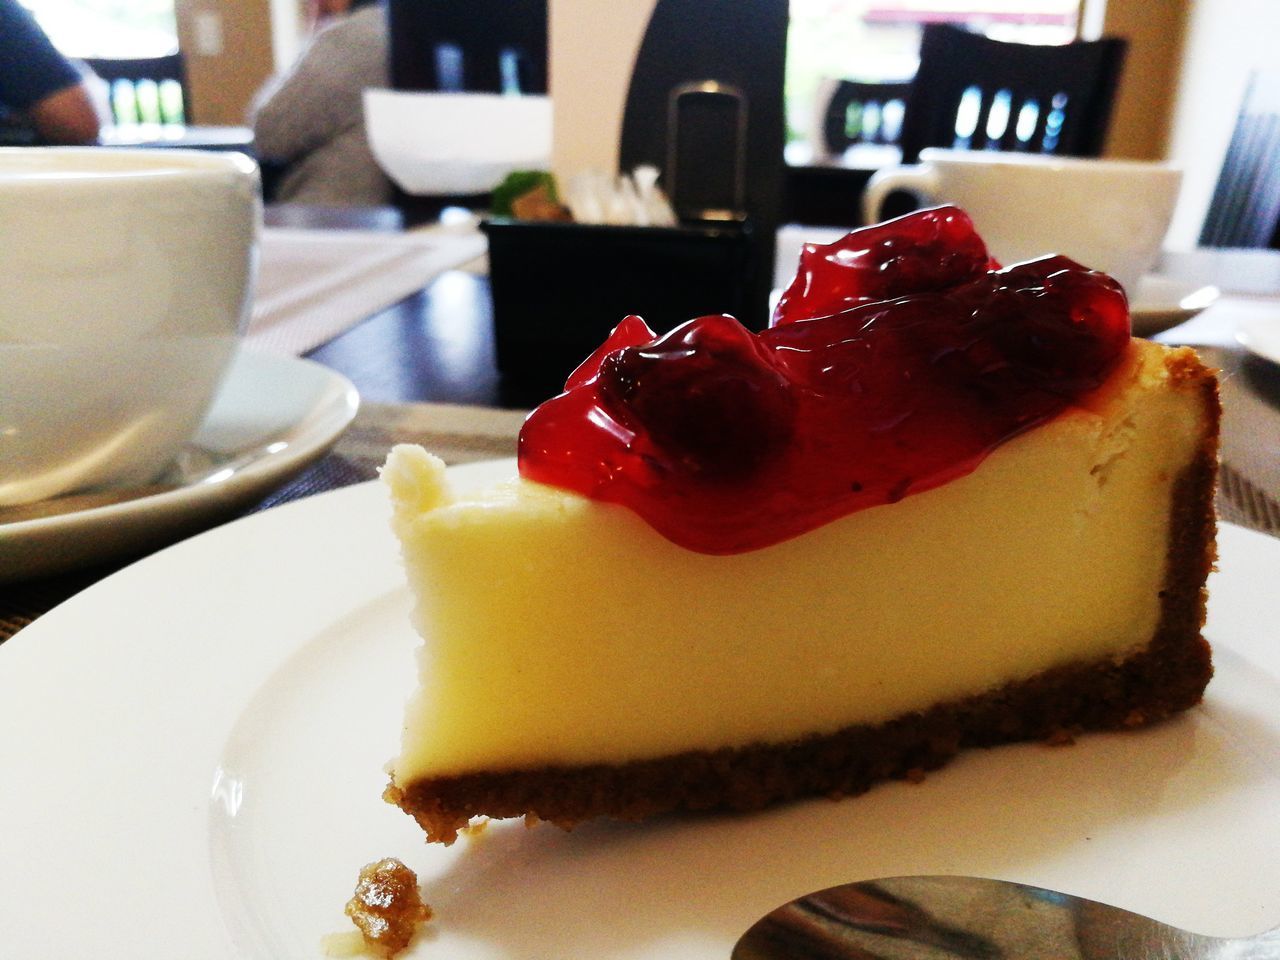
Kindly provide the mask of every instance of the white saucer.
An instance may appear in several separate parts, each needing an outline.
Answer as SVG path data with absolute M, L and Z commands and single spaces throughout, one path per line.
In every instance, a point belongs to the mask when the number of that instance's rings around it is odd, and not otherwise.
M 355 388 L 345 377 L 311 361 L 240 350 L 204 423 L 163 482 L 176 486 L 147 496 L 71 512 L 0 524 L 0 582 L 45 576 L 152 549 L 222 518 L 263 495 L 322 455 L 353 420 L 360 400 Z
M 1220 291 L 1215 287 L 1191 283 L 1167 276 L 1148 274 L 1140 280 L 1130 303 L 1132 334 L 1141 337 L 1150 337 L 1192 319 L 1218 299 Z
M 5 956 L 209 960 L 322 960 L 321 937 L 352 927 L 342 912 L 362 863 L 397 855 L 418 873 L 437 918 L 402 960 L 723 960 L 737 936 L 768 910 L 809 890 L 879 875 L 958 873 L 1016 880 L 1088 896 L 1210 934 L 1257 932 L 1280 921 L 1280 834 L 1274 816 L 1280 801 L 1280 592 L 1269 588 L 1280 557 L 1280 540 L 1223 523 L 1205 633 L 1215 648 L 1216 673 L 1203 704 L 1175 720 L 1139 731 L 1085 736 L 1068 748 L 1029 744 L 970 752 L 918 784 L 894 782 L 838 804 L 821 798 L 744 816 L 668 817 L 641 825 L 590 823 L 567 834 L 548 824 L 497 823 L 449 848 L 426 844 L 414 821 L 381 800 L 384 761 L 396 751 L 405 699 L 416 682 L 415 636 L 385 489 L 370 482 L 295 501 L 191 537 L 91 586 L 0 645 L 0 823 L 6 827 L 0 901 Z M 510 461 L 450 468 L 456 489 L 476 489 L 512 473 Z
M 1236 340 L 1246 349 L 1257 356 L 1280 365 L 1280 316 L 1245 316 L 1241 315 L 1236 332 Z

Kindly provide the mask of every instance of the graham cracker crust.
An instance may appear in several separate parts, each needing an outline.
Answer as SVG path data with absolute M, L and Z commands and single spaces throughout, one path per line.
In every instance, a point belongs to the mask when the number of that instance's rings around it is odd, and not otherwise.
M 977 697 L 938 706 L 875 726 L 853 726 L 832 734 L 789 743 L 687 753 L 615 766 L 548 767 L 419 780 L 402 789 L 391 783 L 383 797 L 413 815 L 431 842 L 450 844 L 473 817 L 533 817 L 567 828 L 598 816 L 633 821 L 675 811 L 752 810 L 809 796 L 854 796 L 887 779 L 918 779 L 927 771 L 939 768 L 963 749 L 1024 741 L 1064 742 L 1085 731 L 1128 729 L 1156 722 L 1198 704 L 1212 673 L 1210 648 L 1201 635 L 1206 610 L 1205 580 L 1216 558 L 1213 504 L 1220 410 L 1215 378 L 1189 349 L 1172 354 L 1167 368 L 1178 388 L 1198 391 L 1204 404 L 1205 437 L 1197 456 L 1175 483 L 1160 624 L 1147 649 L 1119 664 L 1110 661 L 1064 667 Z

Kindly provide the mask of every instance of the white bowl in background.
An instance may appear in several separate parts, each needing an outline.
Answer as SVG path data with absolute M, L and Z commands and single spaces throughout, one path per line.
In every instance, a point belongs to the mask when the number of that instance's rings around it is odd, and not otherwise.
M 551 153 L 551 104 L 547 96 L 468 93 L 440 93 L 369 89 L 364 92 L 365 127 L 373 155 L 386 174 L 405 192 L 415 195 L 471 194 L 489 192 L 514 170 L 549 169 Z

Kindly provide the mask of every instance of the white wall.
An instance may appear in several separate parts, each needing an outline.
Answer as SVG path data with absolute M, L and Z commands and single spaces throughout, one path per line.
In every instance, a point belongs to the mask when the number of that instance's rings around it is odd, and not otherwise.
M 1169 159 L 1184 170 L 1183 190 L 1168 238 L 1168 246 L 1175 249 L 1194 248 L 1216 182 L 1250 72 L 1258 68 L 1280 69 L 1280 3 L 1275 0 L 1193 0 L 1174 110 Z
M 269 0 L 269 4 L 272 35 L 272 46 L 275 72 L 282 73 L 294 63 L 301 49 L 303 35 L 305 28 L 302 5 L 296 0 Z
M 553 109 L 553 170 L 563 183 L 571 175 L 592 168 L 611 172 L 617 169 L 623 109 L 639 47 L 657 0 L 630 0 L 620 3 L 603 0 L 549 0 L 549 70 Z

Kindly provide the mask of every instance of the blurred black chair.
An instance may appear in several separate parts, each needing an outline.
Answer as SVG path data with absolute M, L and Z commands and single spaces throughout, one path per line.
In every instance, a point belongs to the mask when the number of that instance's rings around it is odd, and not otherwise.
M 1052 46 L 1002 42 L 947 24 L 928 24 L 923 31 L 919 66 L 904 116 L 901 140 L 904 163 L 915 163 L 922 148 L 933 147 L 1019 151 L 1077 156 L 1098 156 L 1102 153 L 1128 42 L 1115 37 Z
M 387 0 L 390 81 L 393 88 L 406 91 L 546 94 L 548 79 L 548 0 Z M 409 195 L 396 186 L 393 201 L 411 224 L 435 220 L 443 208 L 456 205 L 476 209 L 488 208 L 490 193 L 426 197 Z
M 144 123 L 183 124 L 189 122 L 189 96 L 184 57 L 181 52 L 159 57 L 115 59 L 87 58 L 82 61 L 108 85 L 110 106 L 114 123 L 121 125 Z
M 766 323 L 776 232 L 783 206 L 785 125 L 783 94 L 788 13 L 788 0 L 658 0 L 639 49 L 625 104 L 620 143 L 620 167 L 624 172 L 646 164 L 661 170 L 661 183 L 683 222 L 738 222 L 749 236 L 748 305 L 739 318 L 752 327 Z
M 395 89 L 446 92 L 547 93 L 547 0 L 467 0 L 463 2 L 426 2 L 422 0 L 388 0 L 391 84 Z
M 1280 73 L 1257 73 L 1251 76 L 1199 239 L 1200 246 L 1250 248 L 1280 247 Z
M 821 120 L 822 145 L 828 155 L 839 156 L 852 146 L 859 144 L 898 144 L 911 90 L 911 82 L 858 82 L 841 79 L 831 84 L 830 94 L 826 101 Z

